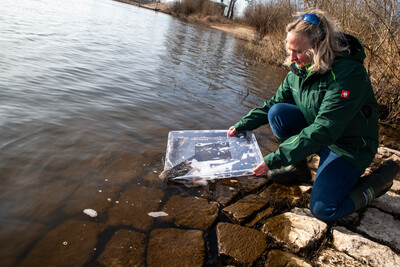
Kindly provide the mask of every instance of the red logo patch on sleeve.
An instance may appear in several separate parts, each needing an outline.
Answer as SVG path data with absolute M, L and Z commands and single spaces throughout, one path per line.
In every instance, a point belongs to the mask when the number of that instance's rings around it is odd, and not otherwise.
M 343 90 L 342 89 L 341 97 L 344 98 L 348 98 L 349 96 L 349 91 Z

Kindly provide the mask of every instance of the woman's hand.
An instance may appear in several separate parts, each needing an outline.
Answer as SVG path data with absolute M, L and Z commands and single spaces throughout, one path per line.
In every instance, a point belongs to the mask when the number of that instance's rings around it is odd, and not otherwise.
M 230 137 L 236 136 L 237 134 L 237 132 L 234 126 L 231 126 L 228 131 L 227 134 L 228 139 Z
M 264 161 L 256 167 L 253 171 L 253 174 L 257 176 L 259 176 L 265 174 L 269 171 L 269 168 L 265 162 Z

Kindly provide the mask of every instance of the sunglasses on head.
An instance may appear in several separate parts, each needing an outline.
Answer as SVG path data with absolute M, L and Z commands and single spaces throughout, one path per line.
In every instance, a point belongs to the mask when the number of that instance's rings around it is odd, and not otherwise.
M 322 25 L 322 22 L 318 16 L 314 13 L 305 13 L 301 15 L 300 15 L 297 20 L 301 20 L 301 19 L 315 25 L 318 25 L 321 31 L 324 35 L 324 39 L 325 37 L 325 33 L 324 29 Z
M 298 17 L 298 20 L 300 20 L 302 19 L 312 24 L 316 25 L 320 25 L 321 23 L 321 21 L 319 17 L 314 13 L 305 13 Z

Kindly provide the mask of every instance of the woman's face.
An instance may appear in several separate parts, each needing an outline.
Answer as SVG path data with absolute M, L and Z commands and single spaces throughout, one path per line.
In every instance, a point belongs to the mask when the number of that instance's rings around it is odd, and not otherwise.
M 309 40 L 303 34 L 291 32 L 288 32 L 287 37 L 287 48 L 289 52 L 291 61 L 296 63 L 296 64 L 299 69 L 303 69 L 307 64 L 312 62 L 312 57 L 310 57 L 307 53 L 312 47 L 312 46 Z

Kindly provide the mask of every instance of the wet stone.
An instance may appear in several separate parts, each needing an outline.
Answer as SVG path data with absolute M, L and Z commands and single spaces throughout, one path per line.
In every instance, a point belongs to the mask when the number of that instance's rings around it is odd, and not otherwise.
M 93 222 L 72 220 L 68 220 L 46 234 L 34 247 L 23 261 L 20 266 L 82 266 L 89 261 L 95 251 L 96 245 L 98 242 L 98 235 L 105 229 L 105 225 L 103 224 Z
M 309 211 L 305 209 L 295 209 L 294 212 L 287 212 L 268 219 L 261 229 L 265 233 L 281 245 L 289 249 L 293 252 L 296 253 L 303 249 L 311 246 L 323 238 L 328 228 L 327 224 L 313 217 Z
M 347 266 L 362 267 L 366 265 L 342 252 L 337 251 L 332 249 L 325 249 L 319 253 L 319 255 L 315 263 L 316 266 L 326 267 L 339 266 Z
M 0 227 L 0 266 L 15 266 L 19 256 L 27 248 L 44 232 L 45 226 L 41 224 L 17 220 L 1 220 L 1 225 L 8 225 L 8 227 Z
M 205 242 L 203 235 L 203 231 L 197 230 L 184 230 L 172 228 L 166 229 L 156 229 L 151 232 L 147 252 L 147 266 L 151 267 L 188 266 L 203 266 L 206 258 Z
M 133 227 L 139 230 L 145 231 L 149 230 L 154 219 L 148 215 L 148 213 L 158 211 L 161 202 L 164 194 L 162 190 L 142 186 L 134 184 L 128 187 L 118 200 L 113 203 L 113 207 L 109 209 L 108 216 L 108 220 L 107 224 L 113 226 L 124 225 Z
M 307 193 L 310 187 L 306 186 L 287 186 L 276 183 L 274 183 L 268 187 L 263 191 L 259 195 L 267 200 L 270 205 L 278 209 L 282 210 L 289 209 L 296 206 L 301 206 L 305 204 L 308 200 L 309 196 Z
M 241 224 L 244 221 L 258 211 L 259 211 L 267 205 L 267 200 L 259 196 L 254 194 L 251 194 L 241 199 L 235 203 L 229 206 L 224 208 L 223 211 L 233 222 Z
M 279 250 L 272 250 L 268 253 L 267 258 L 267 260 L 265 264 L 265 267 L 272 266 L 270 267 L 277 266 L 287 266 L 306 267 L 312 267 L 312 265 L 304 259 L 299 257 L 294 254 L 287 252 L 286 252 Z
M 116 201 L 120 188 L 115 186 L 108 187 L 94 182 L 84 183 L 70 198 L 69 201 L 65 204 L 64 211 L 66 214 L 71 215 L 81 213 L 85 209 L 89 208 L 95 210 L 100 216 L 106 213 L 111 204 Z
M 203 187 L 203 195 L 207 198 L 215 201 L 221 205 L 225 206 L 226 205 L 234 198 L 240 193 L 240 189 L 238 188 L 237 179 L 229 179 L 229 181 L 237 181 L 235 182 L 227 182 L 228 179 L 224 179 L 222 180 L 217 180 L 214 182 L 210 182 L 207 186 Z
M 400 195 L 397 194 L 389 191 L 385 194 L 371 202 L 370 205 L 371 206 L 378 208 L 386 212 L 398 215 L 400 215 Z
M 234 224 L 220 222 L 217 226 L 217 233 L 219 253 L 222 256 L 235 263 L 240 264 L 250 265 L 258 259 L 262 254 L 265 250 L 267 246 L 267 236 L 263 233 L 255 229 L 249 228 Z
M 370 266 L 400 266 L 400 257 L 395 253 L 388 247 L 372 241 L 360 235 L 350 231 L 343 227 L 335 227 L 333 230 L 333 244 L 336 249 L 345 253 L 359 261 Z
M 255 191 L 259 189 L 265 185 L 268 181 L 268 179 L 255 177 L 237 177 L 239 178 L 235 178 L 238 182 L 237 181 L 237 186 L 240 187 L 241 191 L 247 193 Z
M 162 210 L 168 214 L 168 216 L 159 217 L 160 220 L 169 222 L 173 223 L 177 226 L 182 226 L 188 228 L 190 228 L 206 230 L 212 226 L 215 222 L 218 217 L 218 213 L 219 211 L 217 203 L 213 202 L 209 202 L 207 199 L 195 197 L 182 197 L 177 195 L 173 195 L 168 201 Z
M 122 229 L 115 232 L 111 239 L 107 244 L 103 253 L 99 257 L 97 261 L 101 264 L 105 266 L 145 266 L 146 255 L 145 254 L 145 243 L 146 235 L 135 231 Z
M 391 215 L 380 211 L 374 208 L 368 208 L 364 214 L 357 229 L 368 236 L 385 243 L 389 244 L 400 252 L 400 221 L 396 219 Z
M 96 176 L 101 181 L 107 180 L 109 184 L 115 185 L 127 183 L 128 182 L 135 178 L 143 167 L 139 165 L 142 160 L 138 160 L 138 156 L 134 154 L 128 153 L 124 153 L 112 161 L 99 172 Z
M 262 211 L 257 213 L 255 217 L 249 222 L 244 225 L 248 227 L 252 227 L 254 226 L 259 222 L 264 219 L 271 217 L 274 213 L 275 209 L 271 207 L 268 208 Z
M 159 171 L 155 169 L 153 169 L 143 174 L 142 178 L 144 182 L 150 185 L 160 185 L 160 186 L 164 183 L 161 183 L 159 176 Z

